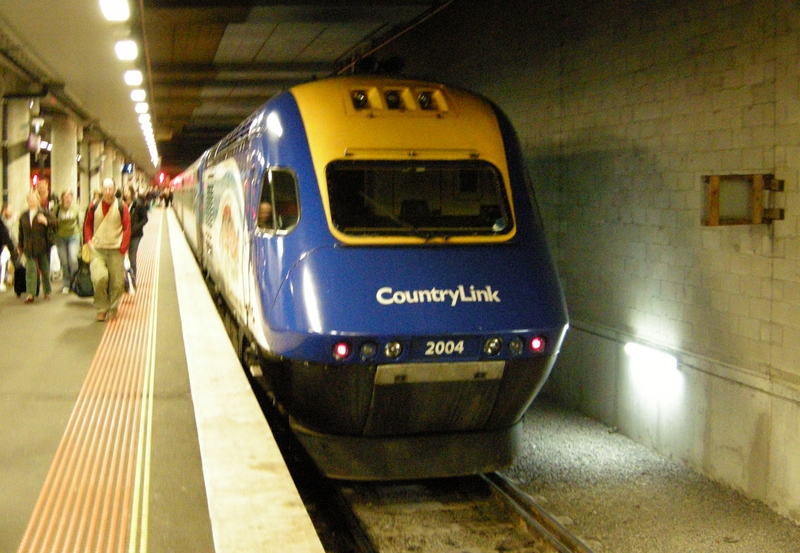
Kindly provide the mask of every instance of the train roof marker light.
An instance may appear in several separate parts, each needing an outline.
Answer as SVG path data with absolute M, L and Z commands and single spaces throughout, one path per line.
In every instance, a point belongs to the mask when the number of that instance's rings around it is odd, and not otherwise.
M 106 20 L 111 21 L 127 21 L 130 16 L 130 9 L 127 0 L 100 0 L 99 2 L 101 10 Z

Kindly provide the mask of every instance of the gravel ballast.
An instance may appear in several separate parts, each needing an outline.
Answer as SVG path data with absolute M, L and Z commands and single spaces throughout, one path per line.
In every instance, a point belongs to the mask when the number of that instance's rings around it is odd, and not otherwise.
M 800 552 L 800 526 L 774 512 L 766 506 L 695 472 L 681 463 L 664 457 L 620 434 L 597 421 L 565 408 L 546 396 L 540 396 L 525 416 L 523 449 L 518 461 L 504 473 L 539 502 L 598 553 L 682 552 L 781 553 Z

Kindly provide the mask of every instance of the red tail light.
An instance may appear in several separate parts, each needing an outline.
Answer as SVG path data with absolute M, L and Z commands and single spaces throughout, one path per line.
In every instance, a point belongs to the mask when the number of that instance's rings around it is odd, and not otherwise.
M 544 351 L 545 345 L 545 341 L 544 337 L 539 336 L 535 336 L 529 341 L 529 346 L 532 351 L 536 353 L 540 353 Z
M 335 344 L 333 350 L 333 354 L 334 358 L 341 361 L 342 360 L 349 356 L 351 351 L 350 344 L 346 342 L 340 342 Z

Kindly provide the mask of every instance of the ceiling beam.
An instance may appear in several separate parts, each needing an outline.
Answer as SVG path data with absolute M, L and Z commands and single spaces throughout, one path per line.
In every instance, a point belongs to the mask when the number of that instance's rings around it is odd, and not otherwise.
M 159 117 L 156 126 L 171 126 L 178 125 L 183 129 L 195 127 L 205 127 L 209 125 L 230 126 L 235 126 L 242 122 L 245 117 L 255 110 L 250 110 L 244 115 L 235 114 L 233 115 L 219 115 L 197 116 L 190 118 L 180 116 L 172 117 L 168 115 L 164 117 Z
M 175 90 L 179 93 L 175 97 L 186 96 L 184 92 L 188 89 L 219 88 L 227 88 L 246 89 L 261 88 L 269 91 L 273 94 L 278 91 L 304 83 L 307 80 L 268 79 L 247 81 L 232 79 L 223 79 L 221 80 L 205 80 L 201 81 L 191 80 L 181 80 L 154 82 L 153 87 L 153 94 L 156 98 L 163 97 L 162 92 Z
M 221 64 L 207 63 L 183 63 L 159 62 L 152 64 L 151 69 L 154 77 L 163 73 L 170 74 L 216 74 L 222 72 L 229 72 L 239 74 L 295 73 L 301 75 L 305 75 L 321 73 L 332 74 L 334 68 L 332 64 L 327 62 L 292 62 L 270 63 L 225 63 Z

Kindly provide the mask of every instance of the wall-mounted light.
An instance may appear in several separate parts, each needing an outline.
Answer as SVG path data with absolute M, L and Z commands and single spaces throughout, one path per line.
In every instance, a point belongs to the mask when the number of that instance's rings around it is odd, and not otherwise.
M 127 0 L 100 0 L 100 7 L 105 18 L 109 21 L 126 21 L 130 16 L 130 11 Z
M 138 120 L 141 124 L 150 123 L 151 121 L 151 115 L 148 113 L 143 113 L 139 115 Z
M 143 76 L 140 70 L 129 70 L 124 73 L 124 77 L 125 83 L 129 85 L 136 86 L 140 85 L 143 81 Z
M 672 402 L 681 396 L 683 388 L 683 374 L 679 371 L 677 358 L 669 354 L 641 344 L 630 342 L 625 345 L 624 350 L 630 360 L 630 376 L 631 382 L 638 393 L 642 396 L 661 402 Z
M 146 98 L 146 93 L 144 89 L 135 89 L 131 91 L 130 97 L 132 101 L 137 102 L 143 102 Z
M 138 56 L 138 47 L 135 41 L 131 40 L 120 40 L 115 45 L 115 51 L 118 59 L 125 61 L 135 60 Z
M 134 108 L 135 108 L 136 113 L 141 114 L 147 113 L 149 111 L 149 107 L 148 103 L 144 102 L 140 102 L 135 104 Z

